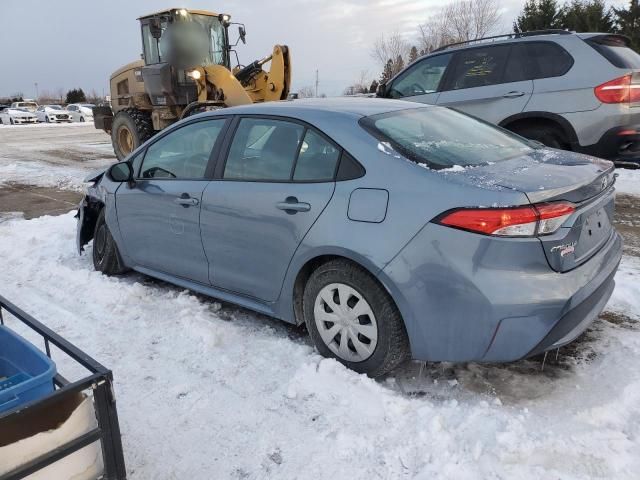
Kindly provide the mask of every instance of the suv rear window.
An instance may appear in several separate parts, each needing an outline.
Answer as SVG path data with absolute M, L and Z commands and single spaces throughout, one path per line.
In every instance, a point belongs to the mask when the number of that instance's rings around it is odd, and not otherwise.
M 463 167 L 487 164 L 531 153 L 532 149 L 528 143 L 519 137 L 510 134 L 490 124 L 470 117 L 454 110 L 436 107 L 425 107 L 387 113 L 363 118 L 359 123 L 383 144 L 379 147 L 383 151 L 388 151 L 385 147 L 389 145 L 410 160 L 437 170 L 458 166 Z
M 621 68 L 625 68 L 640 69 L 640 55 L 630 48 L 628 39 L 622 36 L 614 35 L 605 35 L 587 38 L 585 41 L 616 67 Z

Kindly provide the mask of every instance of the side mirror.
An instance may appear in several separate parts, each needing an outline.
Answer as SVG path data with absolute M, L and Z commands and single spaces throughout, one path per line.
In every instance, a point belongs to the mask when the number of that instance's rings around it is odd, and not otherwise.
M 115 182 L 121 183 L 126 182 L 133 182 L 133 169 L 131 165 L 127 162 L 120 162 L 110 167 L 107 173 L 109 177 Z
M 246 45 L 246 31 L 245 27 L 241 25 L 238 28 L 240 39 L 244 45 L 245 43 Z

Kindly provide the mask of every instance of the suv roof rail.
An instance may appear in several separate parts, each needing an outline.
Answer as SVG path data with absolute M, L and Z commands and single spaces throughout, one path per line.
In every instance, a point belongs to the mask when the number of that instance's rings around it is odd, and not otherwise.
M 544 30 L 539 30 L 499 35 L 453 43 L 440 47 L 432 51 L 432 53 L 443 51 L 452 48 L 464 45 L 468 45 L 476 43 L 481 43 L 495 41 L 501 39 L 511 39 L 534 36 L 555 34 L 562 35 L 570 35 L 574 33 L 568 30 L 556 29 L 546 29 Z

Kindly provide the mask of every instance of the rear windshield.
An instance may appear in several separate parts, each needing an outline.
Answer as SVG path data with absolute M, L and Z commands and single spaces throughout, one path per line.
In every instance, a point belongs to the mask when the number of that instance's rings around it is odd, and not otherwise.
M 385 152 L 385 142 L 408 159 L 435 169 L 443 169 L 458 166 L 463 167 L 494 163 L 532 152 L 532 146 L 525 140 L 482 121 L 475 119 L 457 111 L 440 107 L 427 107 L 400 111 L 367 117 L 361 120 L 361 125 L 383 143 L 379 149 Z
M 585 41 L 590 45 L 609 61 L 610 63 L 619 68 L 623 68 L 640 69 L 640 55 L 629 47 L 628 40 L 621 36 L 607 35 L 605 36 L 592 37 Z

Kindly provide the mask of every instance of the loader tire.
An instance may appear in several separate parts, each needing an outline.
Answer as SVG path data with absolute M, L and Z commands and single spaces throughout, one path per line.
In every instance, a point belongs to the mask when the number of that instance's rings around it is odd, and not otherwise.
M 111 132 L 112 142 L 116 157 L 120 161 L 154 135 L 153 125 L 150 113 L 135 109 L 124 109 L 116 114 L 113 120 Z

